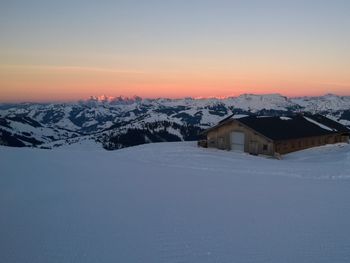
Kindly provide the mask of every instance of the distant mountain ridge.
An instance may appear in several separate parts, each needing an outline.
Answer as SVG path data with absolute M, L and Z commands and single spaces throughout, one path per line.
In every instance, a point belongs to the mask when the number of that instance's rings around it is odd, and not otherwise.
M 151 142 L 188 140 L 193 140 L 197 139 L 201 131 L 215 124 L 220 120 L 231 114 L 282 115 L 288 115 L 300 112 L 321 113 L 349 127 L 350 123 L 350 96 L 339 96 L 332 94 L 316 97 L 308 97 L 290 98 L 277 94 L 256 95 L 252 94 L 244 94 L 237 97 L 198 99 L 189 98 L 177 99 L 143 99 L 137 96 L 131 97 L 116 97 L 100 96 L 69 103 L 34 103 L 0 104 L 0 144 L 12 146 L 29 146 L 50 148 L 83 140 L 93 140 L 101 144 L 107 149 L 116 149 L 139 144 Z

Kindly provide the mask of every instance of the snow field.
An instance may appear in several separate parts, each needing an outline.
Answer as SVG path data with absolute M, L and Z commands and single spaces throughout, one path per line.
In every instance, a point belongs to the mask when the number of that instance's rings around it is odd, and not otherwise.
M 350 182 L 349 177 L 350 146 L 344 144 L 321 147 L 287 155 L 281 160 L 277 160 L 217 150 L 197 148 L 194 143 L 163 143 L 144 145 L 111 152 L 100 149 L 92 150 L 93 145 L 87 143 L 81 147 L 64 147 L 53 150 L 24 149 L 0 147 L 0 262 L 201 262 L 350 262 Z

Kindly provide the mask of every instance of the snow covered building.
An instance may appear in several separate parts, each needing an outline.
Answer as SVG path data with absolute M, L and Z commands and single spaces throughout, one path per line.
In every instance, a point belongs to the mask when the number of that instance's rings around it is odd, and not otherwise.
M 232 115 L 224 119 L 213 127 L 208 129 L 204 132 L 207 140 L 207 146 L 220 149 L 247 152 L 253 154 L 261 154 L 273 156 L 277 154 L 283 154 L 317 146 L 342 142 L 349 142 L 349 138 L 350 130 L 341 124 L 326 117 L 321 115 L 302 115 L 300 114 L 287 117 L 253 116 L 242 116 Z

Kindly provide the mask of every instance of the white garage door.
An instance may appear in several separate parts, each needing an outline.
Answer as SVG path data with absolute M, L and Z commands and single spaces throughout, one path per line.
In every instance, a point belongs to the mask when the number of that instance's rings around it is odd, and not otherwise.
M 231 146 L 231 150 L 236 151 L 244 151 L 244 148 L 245 136 L 243 132 L 232 132 L 230 135 Z

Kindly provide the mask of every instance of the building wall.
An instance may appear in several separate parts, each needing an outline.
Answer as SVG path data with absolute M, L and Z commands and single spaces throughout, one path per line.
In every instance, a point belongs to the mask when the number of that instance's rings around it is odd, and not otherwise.
M 250 153 L 255 154 L 259 154 L 274 155 L 274 146 L 273 142 L 258 134 L 234 120 L 230 121 L 232 122 L 228 122 L 217 128 L 207 133 L 207 139 L 208 147 L 216 148 L 226 150 L 231 150 L 230 134 L 234 131 L 239 132 L 243 132 L 245 135 L 244 151 Z
M 212 130 L 207 133 L 207 147 L 216 148 L 224 150 L 231 150 L 230 133 L 234 131 L 243 132 L 245 135 L 245 140 L 244 151 L 253 154 L 275 155 L 275 153 L 284 154 L 313 147 L 341 142 L 349 142 L 349 136 L 347 135 L 336 134 L 303 138 L 278 141 L 274 142 L 257 133 L 234 120 L 232 120 Z
M 277 153 L 284 154 L 296 151 L 319 146 L 328 144 L 332 144 L 342 142 L 348 142 L 349 138 L 348 136 L 343 136 L 340 134 L 334 134 L 332 135 L 328 135 L 311 137 L 296 139 L 277 141 L 275 144 L 275 150 Z

